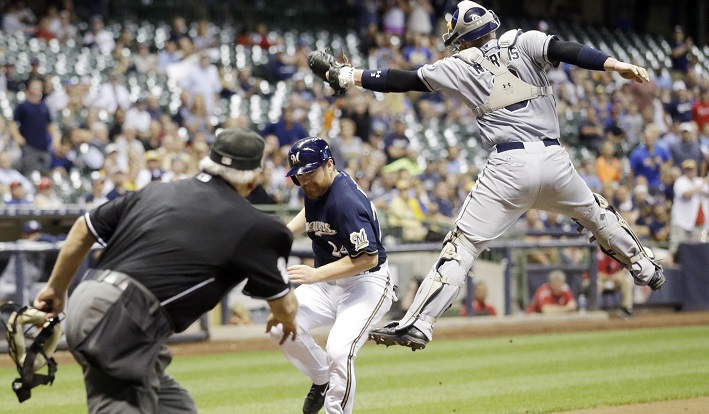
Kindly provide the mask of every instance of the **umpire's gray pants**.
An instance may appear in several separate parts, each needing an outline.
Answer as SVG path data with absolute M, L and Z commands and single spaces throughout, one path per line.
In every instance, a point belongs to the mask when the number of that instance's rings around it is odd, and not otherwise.
M 196 407 L 190 394 L 172 377 L 165 372 L 167 365 L 171 362 L 172 356 L 166 345 L 167 336 L 159 339 L 160 345 L 156 347 L 157 357 L 151 366 L 139 367 L 147 385 L 140 385 L 119 379 L 105 372 L 100 365 L 78 352 L 106 315 L 113 305 L 117 303 L 124 292 L 112 284 L 91 280 L 80 283 L 68 301 L 66 324 L 66 339 L 70 350 L 82 367 L 84 375 L 89 413 L 131 414 L 136 413 L 197 413 Z M 117 344 L 131 340 L 131 338 L 122 337 L 107 339 Z M 138 318 L 151 318 L 145 310 Z

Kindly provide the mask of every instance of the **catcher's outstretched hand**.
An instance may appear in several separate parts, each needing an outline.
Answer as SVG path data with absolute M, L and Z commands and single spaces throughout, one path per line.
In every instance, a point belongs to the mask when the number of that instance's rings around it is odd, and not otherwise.
M 640 83 L 649 82 L 650 78 L 646 69 L 642 67 L 635 65 L 619 61 L 610 57 L 604 66 L 605 70 L 610 70 L 618 72 L 623 78 L 635 81 Z
M 334 96 L 340 96 L 345 94 L 349 85 L 354 83 L 353 78 L 353 67 L 347 63 L 338 63 L 334 55 L 328 51 L 323 51 L 319 50 L 310 52 L 308 56 L 308 64 L 312 72 L 329 84 L 335 92 Z

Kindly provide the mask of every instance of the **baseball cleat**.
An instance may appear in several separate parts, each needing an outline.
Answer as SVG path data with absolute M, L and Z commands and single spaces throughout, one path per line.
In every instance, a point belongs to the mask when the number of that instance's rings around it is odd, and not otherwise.
M 312 384 L 311 388 L 306 397 L 304 401 L 303 408 L 303 414 L 316 414 L 324 407 L 325 396 L 328 388 L 329 382 L 321 385 Z
M 387 346 L 394 345 L 398 345 L 411 348 L 414 351 L 420 349 L 424 349 L 429 340 L 426 337 L 418 328 L 411 326 L 405 328 L 389 327 L 385 327 L 374 329 L 369 335 L 369 339 L 378 344 L 383 344 Z

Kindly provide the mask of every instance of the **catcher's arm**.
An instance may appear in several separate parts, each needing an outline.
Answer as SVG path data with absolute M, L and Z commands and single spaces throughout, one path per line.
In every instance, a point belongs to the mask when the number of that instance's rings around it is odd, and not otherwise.
M 343 95 L 350 85 L 357 85 L 369 90 L 381 92 L 401 92 L 416 91 L 427 92 L 431 91 L 419 77 L 417 71 L 407 71 L 396 69 L 366 70 L 353 68 L 349 63 L 338 63 L 333 55 L 325 51 L 314 51 L 309 54 L 308 64 L 315 74 L 327 82 L 335 91 L 336 96 Z

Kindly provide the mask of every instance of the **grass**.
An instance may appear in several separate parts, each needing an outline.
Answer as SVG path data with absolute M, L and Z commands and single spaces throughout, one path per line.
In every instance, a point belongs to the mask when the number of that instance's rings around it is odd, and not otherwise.
M 368 345 L 361 350 L 357 362 L 357 389 L 355 412 L 373 414 L 504 413 L 541 413 L 573 409 L 708 396 L 707 377 L 709 370 L 709 326 L 671 328 L 505 337 L 433 342 L 426 350 L 413 353 L 405 348 L 390 348 Z M 300 412 L 302 401 L 310 386 L 309 380 L 294 368 L 277 351 L 218 355 L 184 356 L 176 358 L 168 370 L 194 396 L 201 413 L 213 414 L 224 413 L 273 414 Z M 9 386 L 17 373 L 12 369 L 0 369 L 0 412 L 17 414 L 47 412 L 86 413 L 81 372 L 76 364 L 64 364 L 59 367 L 58 377 L 53 386 L 35 388 L 31 400 L 18 404 Z

